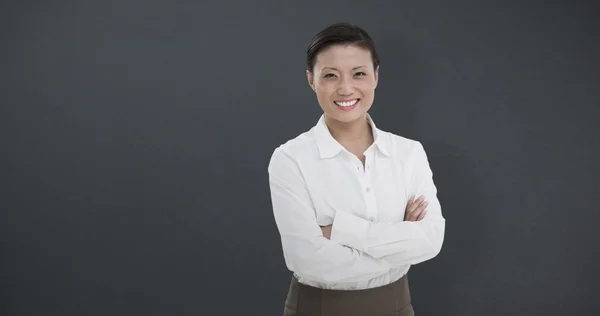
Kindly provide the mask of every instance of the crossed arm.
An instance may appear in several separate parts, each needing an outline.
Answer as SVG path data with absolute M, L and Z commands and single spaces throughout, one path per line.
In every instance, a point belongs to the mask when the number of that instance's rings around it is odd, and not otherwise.
M 430 204 L 425 200 L 425 196 L 422 195 L 418 198 L 416 200 L 414 195 L 408 200 L 405 212 L 404 221 L 418 221 L 422 220 L 427 213 L 426 207 Z M 332 224 L 327 226 L 320 226 L 324 237 L 328 239 L 331 239 Z
M 413 168 L 409 181 L 413 184 L 412 193 L 416 196 L 422 195 L 429 204 L 425 215 L 422 204 L 416 201 L 411 204 L 407 216 L 417 221 L 404 221 L 396 223 L 374 223 L 353 215 L 337 211 L 331 228 L 322 228 L 318 224 L 308 191 L 296 162 L 281 149 L 277 149 L 273 154 L 269 167 L 269 177 L 274 216 L 281 238 L 285 261 L 290 270 L 321 282 L 330 283 L 342 283 L 369 279 L 382 274 L 396 266 L 419 263 L 435 257 L 440 250 L 443 241 L 445 221 L 441 214 L 441 208 L 436 196 L 436 191 L 425 153 L 418 142 L 407 164 Z

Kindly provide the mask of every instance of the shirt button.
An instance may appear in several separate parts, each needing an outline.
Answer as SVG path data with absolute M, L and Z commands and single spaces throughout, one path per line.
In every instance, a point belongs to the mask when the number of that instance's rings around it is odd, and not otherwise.
M 370 192 L 371 188 L 370 190 L 370 187 L 367 187 L 366 190 L 366 192 Z

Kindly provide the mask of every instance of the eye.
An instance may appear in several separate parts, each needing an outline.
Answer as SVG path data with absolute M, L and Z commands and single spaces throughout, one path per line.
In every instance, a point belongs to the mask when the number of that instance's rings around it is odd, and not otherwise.
M 330 74 L 326 74 L 322 77 L 327 78 L 331 78 L 335 77 L 335 74 L 329 73 Z
M 364 72 L 358 72 L 354 75 L 361 76 L 366 76 L 366 73 Z

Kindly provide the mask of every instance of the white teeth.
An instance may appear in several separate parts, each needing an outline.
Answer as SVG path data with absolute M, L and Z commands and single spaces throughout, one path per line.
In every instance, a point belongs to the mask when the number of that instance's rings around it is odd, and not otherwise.
M 358 102 L 358 99 L 354 99 L 356 100 L 342 102 L 340 101 L 334 101 L 338 106 L 347 107 L 352 106 Z

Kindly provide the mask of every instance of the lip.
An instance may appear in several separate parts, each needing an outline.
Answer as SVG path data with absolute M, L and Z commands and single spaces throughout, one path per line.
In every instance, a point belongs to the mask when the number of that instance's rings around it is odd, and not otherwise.
M 334 106 L 335 104 L 336 108 L 342 111 L 350 111 L 357 107 L 360 104 L 361 100 L 360 98 L 351 98 L 353 99 L 339 100 L 335 100 L 334 102 Z M 337 105 L 335 102 L 344 102 L 355 101 L 353 100 L 357 100 L 357 101 L 354 105 L 345 107 Z
M 360 100 L 360 98 L 353 98 L 349 99 L 342 99 L 334 100 L 334 102 L 347 102 L 356 100 Z

